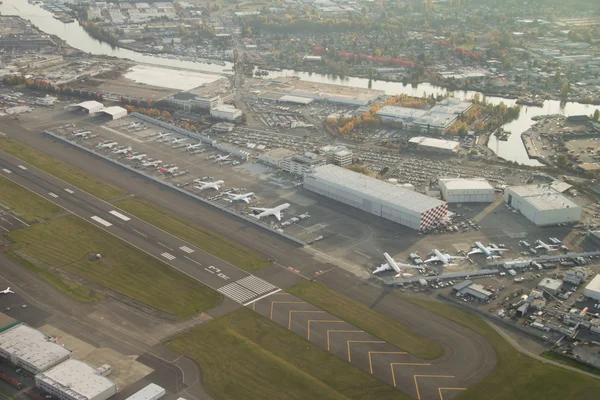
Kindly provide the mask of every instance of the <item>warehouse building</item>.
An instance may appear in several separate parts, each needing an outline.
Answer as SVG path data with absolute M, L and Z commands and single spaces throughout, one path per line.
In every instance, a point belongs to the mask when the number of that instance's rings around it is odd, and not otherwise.
M 325 165 L 326 161 L 325 157 L 314 153 L 307 152 L 303 154 L 295 154 L 291 156 L 284 158 L 281 163 L 280 166 L 281 169 L 289 173 L 302 176 L 306 173 L 312 172 L 314 168 L 318 166 Z
M 60 400 L 105 400 L 116 394 L 118 388 L 116 383 L 101 375 L 102 372 L 83 362 L 72 358 L 46 371 L 35 376 L 36 387 L 42 392 L 49 394 Z
M 443 199 L 449 203 L 490 203 L 494 201 L 494 189 L 485 179 L 453 179 L 439 179 L 439 185 Z
M 51 338 L 35 329 L 23 324 L 19 324 L 5 330 L 0 333 L 0 357 L 16 366 L 25 370 L 33 374 L 37 374 L 43 372 L 56 365 L 64 361 L 69 359 L 71 351 L 64 347 L 53 342 Z
M 93 101 L 87 101 L 76 104 L 70 105 L 71 108 L 75 110 L 83 111 L 89 114 L 94 114 L 104 109 L 104 105 L 102 103 L 95 101 L 91 100 Z
M 543 226 L 554 225 L 562 223 L 574 223 L 578 222 L 581 216 L 581 207 L 560 193 L 553 189 L 548 185 L 526 185 L 522 186 L 518 186 L 506 187 L 504 195 L 505 202 L 522 213 L 527 218 L 538 226 Z
M 549 278 L 545 278 L 536 286 L 540 289 L 552 295 L 554 295 L 558 294 L 562 287 L 563 283 L 561 280 L 553 279 Z
M 215 107 L 210 110 L 210 114 L 212 117 L 230 121 L 234 121 L 242 116 L 242 111 L 234 107 L 234 106 L 222 104 Z
M 268 165 L 276 167 L 281 169 L 282 164 L 285 159 L 294 156 L 295 152 L 291 150 L 283 148 L 276 148 L 263 153 L 259 157 L 259 161 Z
M 600 301 L 600 274 L 597 274 L 584 289 L 584 294 L 585 296 L 595 300 Z
M 153 383 L 149 384 L 142 389 L 127 398 L 126 400 L 156 400 L 164 396 L 166 393 L 165 389 L 160 386 Z
M 112 106 L 103 109 L 98 112 L 107 116 L 112 120 L 116 120 L 124 117 L 127 116 L 127 111 L 125 108 L 118 106 Z
M 426 137 L 418 136 L 410 139 L 409 142 L 409 146 L 414 149 L 424 151 L 440 153 L 447 154 L 452 154 L 457 153 L 460 147 L 460 143 L 456 141 L 446 140 Z
M 330 164 L 315 168 L 314 172 L 309 173 L 304 176 L 304 188 L 314 192 L 367 212 L 398 223 L 414 229 L 420 230 L 434 224 L 439 220 L 447 217 L 448 210 L 447 203 L 407 189 L 361 174 Z

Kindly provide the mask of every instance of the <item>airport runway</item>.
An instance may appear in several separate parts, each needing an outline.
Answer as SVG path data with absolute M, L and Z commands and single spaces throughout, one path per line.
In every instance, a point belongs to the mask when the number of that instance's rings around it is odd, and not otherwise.
M 449 321 L 407 304 L 394 296 L 381 296 L 381 289 L 362 284 L 337 269 L 322 276 L 323 281 L 335 289 L 386 313 L 391 315 L 442 344 L 447 352 L 439 360 L 427 361 L 416 358 L 299 299 L 284 292 L 274 285 L 221 260 L 101 200 L 8 155 L 0 153 L 0 174 L 23 186 L 171 266 L 218 291 L 238 303 L 249 307 L 284 327 L 330 351 L 342 358 L 419 399 L 451 398 L 492 371 L 496 363 L 495 353 L 491 345 L 480 336 Z M 312 322 L 313 326 L 312 336 L 307 335 Z M 319 323 L 309 317 L 314 314 Z

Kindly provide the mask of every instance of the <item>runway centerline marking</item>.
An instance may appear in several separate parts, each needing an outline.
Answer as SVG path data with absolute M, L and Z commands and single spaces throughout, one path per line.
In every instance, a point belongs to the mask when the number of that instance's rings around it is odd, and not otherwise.
M 74 194 L 74 191 L 68 188 L 65 188 L 64 191 L 70 194 Z
M 293 313 L 325 313 L 325 311 L 317 310 L 305 310 L 307 311 L 301 310 L 290 310 L 288 314 L 288 330 L 291 330 L 291 318 Z
M 92 216 L 91 219 L 106 227 L 109 227 L 113 225 L 109 222 L 97 216 Z
M 185 256 L 183 257 L 187 259 L 190 261 L 195 263 L 200 266 L 201 266 L 203 265 L 199 262 L 190 258 L 191 257 Z
M 447 390 L 464 391 L 468 389 L 466 388 L 452 388 L 444 387 L 440 387 L 439 386 L 438 391 L 440 398 L 440 400 L 445 400 L 443 399 L 442 390 Z
M 124 221 L 129 221 L 132 219 L 117 211 L 113 210 L 108 213 L 119 218 Z
M 350 344 L 353 343 L 368 343 L 379 344 L 383 344 L 387 343 L 385 341 L 365 340 L 348 340 L 347 343 L 348 358 L 348 362 L 351 362 L 351 348 Z
M 162 243 L 157 241 L 157 245 L 158 244 L 163 247 L 171 251 L 175 251 L 173 249 Z
M 22 165 L 18 165 L 18 169 L 19 168 L 23 170 L 27 170 L 27 167 L 26 167 Z
M 394 368 L 396 365 L 411 366 L 429 366 L 432 364 L 428 363 L 390 363 L 391 372 L 393 381 L 393 386 L 396 387 L 395 371 Z
M 133 231 L 138 234 L 142 236 L 147 238 L 148 236 L 145 234 L 141 232 L 134 228 L 132 228 Z
M 346 321 L 340 320 L 308 320 L 307 328 L 308 332 L 307 336 L 307 340 L 310 340 L 310 326 L 311 322 L 320 323 L 342 323 Z
M 415 385 L 417 396 L 417 400 L 421 400 L 418 384 L 417 378 L 455 378 L 455 376 L 441 375 L 414 375 L 413 377 Z
M 364 333 L 364 331 L 362 330 L 327 330 L 327 334 L 326 332 L 327 338 L 327 348 L 329 352 L 330 350 L 330 334 L 331 332 L 338 333 Z
M 168 253 L 165 252 L 160 255 L 171 261 L 175 259 L 176 259 L 176 257 Z
M 371 351 L 373 352 L 368 352 L 369 363 L 370 367 L 370 373 L 373 374 L 372 359 L 372 354 L 390 354 L 405 355 L 409 353 L 405 352 L 396 352 L 378 351 Z
M 271 321 L 273 317 L 273 313 L 274 305 L 275 303 L 282 304 L 309 304 L 304 301 L 292 301 L 294 302 L 288 301 L 273 301 L 271 302 L 270 313 L 270 317 Z

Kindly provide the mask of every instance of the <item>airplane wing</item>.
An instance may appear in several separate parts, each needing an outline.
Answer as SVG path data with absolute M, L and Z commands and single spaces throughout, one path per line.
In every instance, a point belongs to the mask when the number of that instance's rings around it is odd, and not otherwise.
M 467 253 L 467 255 L 478 254 L 483 253 L 483 251 L 481 249 L 477 248 L 475 249 L 474 249 Z
M 282 211 L 278 210 L 272 214 L 278 219 L 276 220 L 281 221 L 281 212 Z
M 430 258 L 426 260 L 424 260 L 424 263 L 429 263 L 435 261 L 442 261 L 435 255 Z
M 388 270 L 392 269 L 391 268 L 391 266 L 387 263 L 383 264 L 381 264 L 381 266 L 377 268 L 373 271 L 373 274 L 375 274 Z
M 246 197 L 242 199 L 244 201 L 249 204 L 250 202 L 250 201 L 249 197 Z
M 415 269 L 419 270 L 424 269 L 423 267 L 419 266 L 412 265 L 408 264 L 397 263 L 397 266 L 401 269 Z
M 251 207 L 250 209 L 255 211 L 264 212 L 270 210 L 267 208 L 263 208 Z
M 448 259 L 450 260 L 457 259 L 464 259 L 467 257 L 457 256 L 453 256 L 449 254 L 445 254 L 444 256 Z
M 542 245 L 538 245 L 534 248 L 537 249 L 546 248 L 546 247 Z

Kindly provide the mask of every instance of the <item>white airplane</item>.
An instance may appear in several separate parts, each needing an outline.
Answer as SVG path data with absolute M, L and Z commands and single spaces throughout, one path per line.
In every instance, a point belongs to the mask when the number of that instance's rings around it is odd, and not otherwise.
M 99 149 L 106 148 L 111 149 L 119 143 L 114 141 L 113 142 L 103 143 L 102 142 L 97 145 L 97 148 L 101 148 Z
M 129 154 L 128 157 L 129 160 L 141 160 L 147 157 L 148 156 L 144 153 L 136 155 Z
M 174 133 L 170 132 L 164 132 L 166 133 L 161 132 L 159 134 L 158 132 L 157 139 L 161 139 L 171 135 Z
M 467 256 L 474 254 L 485 254 L 488 259 L 499 258 L 502 251 L 509 251 L 505 248 L 499 248 L 495 246 L 490 245 L 489 247 L 484 246 L 480 241 L 475 241 L 475 245 L 471 251 L 467 253 Z
M 0 291 L 0 294 L 14 294 L 14 293 L 9 286 L 7 289 Z
M 113 153 L 116 154 L 124 154 L 132 150 L 132 148 L 133 147 L 130 146 L 120 149 L 113 150 Z
M 199 142 L 196 144 L 189 144 L 186 146 L 186 150 L 189 151 L 191 151 L 203 145 L 201 144 L 203 143 Z
M 285 203 L 280 205 L 273 208 L 251 208 L 251 210 L 255 211 L 259 211 L 259 213 L 257 214 L 253 214 L 254 218 L 261 219 L 262 217 L 275 216 L 279 222 L 280 220 L 281 222 L 281 212 L 286 209 L 290 207 L 290 203 Z
M 142 164 L 143 167 L 155 167 L 162 163 L 162 160 L 158 160 L 154 161 L 150 161 L 144 162 Z
M 179 169 L 177 166 L 173 166 L 173 167 L 166 168 L 160 167 L 159 170 L 162 174 L 168 173 L 172 174 Z
M 558 250 L 559 245 L 549 245 L 540 240 L 536 240 L 535 244 L 536 244 L 535 250 L 536 249 L 544 249 L 547 251 L 554 251 Z
M 186 138 L 181 138 L 183 139 L 175 139 L 169 142 L 169 144 L 173 144 L 171 145 L 177 144 L 183 142 L 187 140 Z
M 137 123 L 133 122 L 135 123 L 131 123 L 128 128 L 135 128 L 141 125 L 143 123 Z
M 250 198 L 254 195 L 253 191 L 248 193 L 236 195 L 231 193 L 227 193 L 229 201 L 229 202 L 238 201 L 243 201 L 247 203 L 250 203 Z
M 232 153 L 229 153 L 229 154 L 222 156 L 220 155 L 213 160 L 216 162 L 224 161 L 228 159 L 232 156 Z
M 214 189 L 219 190 L 221 186 L 221 185 L 225 184 L 223 180 L 219 180 L 212 182 L 204 182 L 198 179 L 197 179 L 193 181 L 195 183 L 197 188 L 201 190 L 210 189 Z
M 92 132 L 90 131 L 84 131 L 80 132 L 73 134 L 74 137 L 81 137 L 86 136 Z
M 449 254 L 442 254 L 439 250 L 435 249 L 431 252 L 435 255 L 424 261 L 424 263 L 429 263 L 434 261 L 438 261 L 444 264 L 445 265 L 455 265 L 451 262 L 456 259 L 460 259 L 461 260 L 467 258 L 465 257 L 457 256 L 453 256 Z
M 416 269 L 420 270 L 424 269 L 421 267 L 410 265 L 411 264 L 398 263 L 387 253 L 383 253 L 384 258 L 387 262 L 383 264 L 379 267 L 374 270 L 372 274 L 376 274 L 388 270 L 392 269 L 397 273 L 396 277 L 409 277 L 413 274 L 407 274 L 403 273 L 403 269 Z

